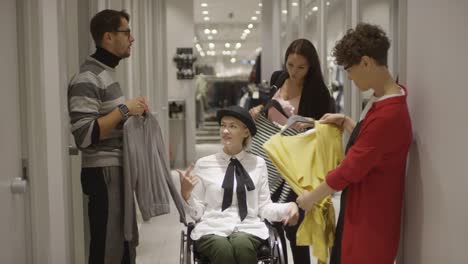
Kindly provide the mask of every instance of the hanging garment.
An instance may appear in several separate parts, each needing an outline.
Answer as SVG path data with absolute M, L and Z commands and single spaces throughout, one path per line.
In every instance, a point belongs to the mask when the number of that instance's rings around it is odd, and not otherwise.
M 294 192 L 299 195 L 305 190 L 311 191 L 323 183 L 328 172 L 338 166 L 343 157 L 342 150 L 342 133 L 338 128 L 332 125 L 326 125 L 315 121 L 315 128 L 311 131 L 293 136 L 284 136 L 279 133 L 275 135 L 269 140 L 263 146 L 270 159 L 281 174 L 289 184 Z M 319 263 L 326 263 L 329 251 L 333 245 L 335 224 L 335 218 L 333 205 L 330 195 L 316 204 L 313 209 L 306 213 L 304 220 L 297 230 L 297 245 L 311 245 L 313 248 L 313 254 L 319 261 Z
M 268 173 L 268 180 L 271 194 L 273 202 L 278 202 L 280 203 L 289 202 L 288 198 L 291 193 L 291 188 L 289 185 L 280 174 L 280 173 L 274 165 L 266 153 L 263 147 L 264 143 L 268 141 L 272 136 L 280 132 L 281 128 L 274 124 L 266 118 L 263 114 L 259 114 L 259 116 L 256 121 L 257 131 L 256 135 L 252 139 L 252 143 L 250 151 L 253 154 L 262 157 L 265 161 L 267 165 Z M 283 132 L 283 135 L 291 136 L 296 135 L 300 133 L 300 131 L 293 128 L 289 128 Z
M 132 227 L 134 219 L 130 217 L 133 211 L 135 210 L 133 201 L 135 192 L 136 199 L 144 221 L 148 221 L 152 217 L 169 213 L 170 207 L 167 187 L 180 215 L 180 221 L 185 223 L 185 212 L 181 196 L 174 185 L 168 164 L 167 149 L 164 143 L 161 130 L 158 122 L 154 116 L 149 113 L 144 117 L 132 116 L 124 123 L 123 149 L 124 189 L 124 232 L 126 240 L 131 240 L 133 235 L 133 231 Z

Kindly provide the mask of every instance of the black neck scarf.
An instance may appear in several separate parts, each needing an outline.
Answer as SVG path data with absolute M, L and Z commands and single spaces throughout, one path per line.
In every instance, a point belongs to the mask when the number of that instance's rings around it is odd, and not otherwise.
M 222 186 L 224 190 L 222 205 L 222 211 L 228 208 L 232 203 L 234 180 L 234 175 L 236 176 L 236 180 L 237 184 L 236 190 L 239 210 L 239 215 L 242 222 L 247 215 L 247 211 L 246 190 L 251 191 L 255 189 L 253 182 L 248 173 L 237 159 L 231 157 L 224 179 Z

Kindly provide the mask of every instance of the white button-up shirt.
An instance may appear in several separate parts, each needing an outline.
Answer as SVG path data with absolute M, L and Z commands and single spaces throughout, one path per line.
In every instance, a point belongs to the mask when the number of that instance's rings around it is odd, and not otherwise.
M 269 238 L 268 230 L 262 219 L 266 219 L 270 221 L 280 221 L 287 216 L 289 203 L 281 204 L 271 202 L 266 163 L 262 158 L 243 151 L 232 158 L 238 159 L 251 178 L 256 188 L 251 191 L 246 190 L 246 195 L 248 211 L 246 218 L 241 222 L 238 211 L 238 205 L 236 189 L 236 181 L 234 178 L 234 187 L 232 205 L 222 212 L 222 203 L 224 191 L 222 185 L 227 168 L 230 162 L 231 157 L 222 150 L 216 154 L 202 158 L 197 161 L 193 170 L 193 174 L 201 179 L 195 187 L 189 199 L 185 204 L 186 210 L 193 219 L 198 222 L 192 232 L 191 237 L 194 241 L 205 235 L 214 234 L 225 237 L 237 231 L 251 234 L 263 239 Z

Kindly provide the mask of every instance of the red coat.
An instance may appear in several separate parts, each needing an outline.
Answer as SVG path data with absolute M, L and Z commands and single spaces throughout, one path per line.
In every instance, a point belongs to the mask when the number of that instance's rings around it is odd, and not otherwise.
M 326 181 L 330 187 L 336 190 L 341 190 L 348 187 L 341 254 L 341 264 L 393 264 L 396 256 L 400 235 L 401 214 L 407 154 L 412 140 L 412 129 L 405 95 L 391 98 L 375 102 L 362 122 L 361 129 L 355 142 L 338 168 L 330 172 L 327 176 Z

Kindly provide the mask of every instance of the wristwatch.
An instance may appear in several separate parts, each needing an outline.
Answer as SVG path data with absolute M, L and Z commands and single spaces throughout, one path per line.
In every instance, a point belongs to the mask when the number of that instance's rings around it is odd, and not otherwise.
M 118 108 L 123 117 L 123 119 L 128 119 L 129 115 L 129 111 L 128 107 L 124 104 L 120 104 L 119 103 Z

